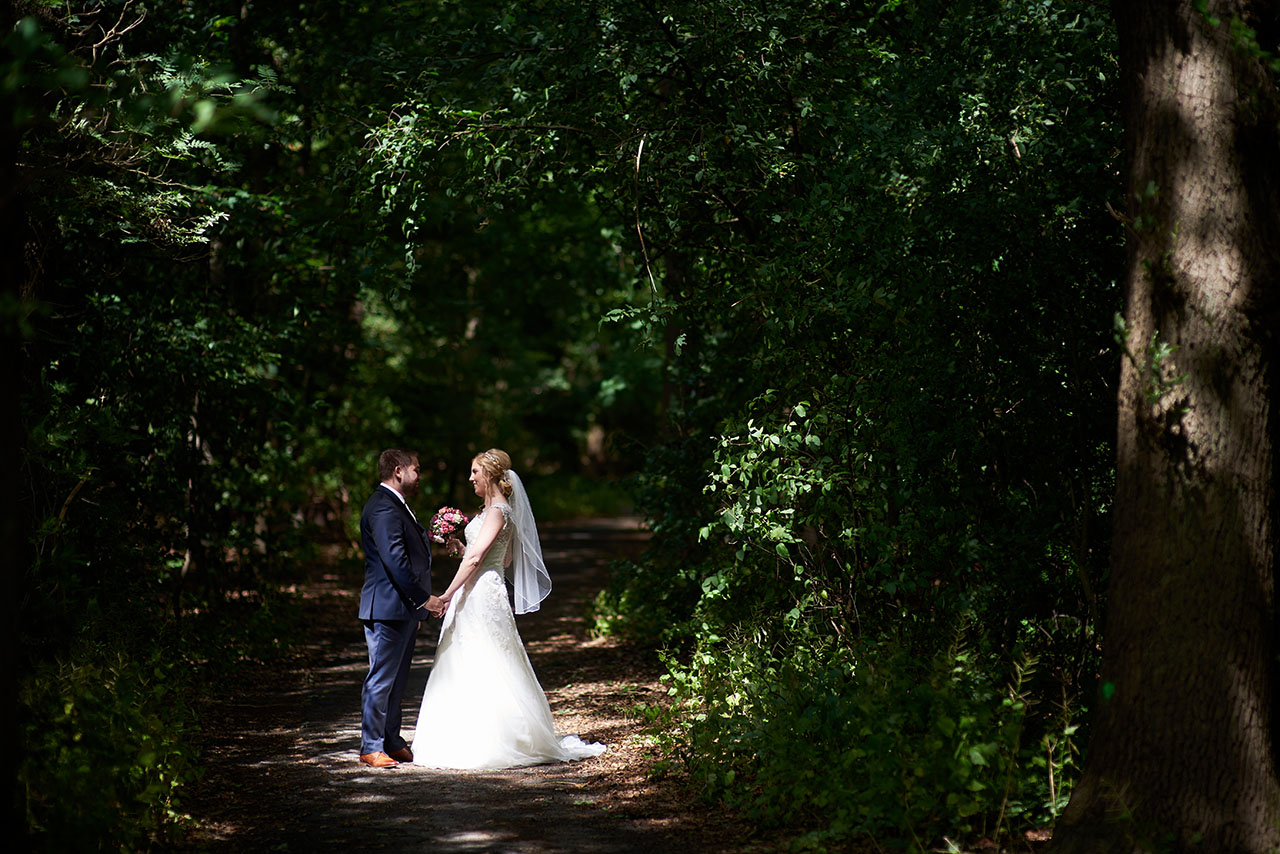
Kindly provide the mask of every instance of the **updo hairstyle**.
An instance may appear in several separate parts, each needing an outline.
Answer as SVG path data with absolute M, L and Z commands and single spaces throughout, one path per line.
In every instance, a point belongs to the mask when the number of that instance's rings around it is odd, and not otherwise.
M 494 448 L 483 452 L 476 456 L 475 460 L 490 479 L 498 484 L 504 498 L 510 498 L 513 488 L 507 473 L 511 466 L 511 460 L 508 454 L 504 451 Z

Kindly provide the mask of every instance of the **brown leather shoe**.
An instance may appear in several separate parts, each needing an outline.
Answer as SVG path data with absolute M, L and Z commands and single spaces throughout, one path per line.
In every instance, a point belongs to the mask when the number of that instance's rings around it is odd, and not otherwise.
M 389 757 L 399 762 L 410 763 L 413 761 L 413 755 L 411 749 L 407 746 L 406 746 L 389 753 Z
M 399 763 L 384 752 L 379 751 L 373 753 L 360 755 L 360 761 L 365 764 L 377 768 L 383 768 L 395 766 Z

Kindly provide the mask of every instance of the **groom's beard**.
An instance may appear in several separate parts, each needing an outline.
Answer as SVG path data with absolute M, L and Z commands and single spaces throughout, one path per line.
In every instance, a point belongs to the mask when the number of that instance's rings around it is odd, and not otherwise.
M 404 494 L 406 498 L 417 496 L 420 490 L 420 481 L 416 481 L 411 484 L 406 483 L 401 485 L 402 494 Z

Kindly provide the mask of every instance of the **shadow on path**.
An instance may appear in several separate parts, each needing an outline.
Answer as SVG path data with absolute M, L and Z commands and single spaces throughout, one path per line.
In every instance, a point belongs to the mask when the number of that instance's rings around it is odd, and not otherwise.
M 295 661 L 260 667 L 229 695 L 212 701 L 204 714 L 207 775 L 186 805 L 202 828 L 192 841 L 192 851 L 324 851 L 417 850 L 437 852 L 567 852 L 730 851 L 748 847 L 726 816 L 714 817 L 692 806 L 675 788 L 646 782 L 647 749 L 625 710 L 638 702 L 651 702 L 661 696 L 654 658 L 613 642 L 587 640 L 584 615 L 587 604 L 604 583 L 608 561 L 636 552 L 645 538 L 635 519 L 619 519 L 545 526 L 542 542 L 555 587 L 542 610 L 517 620 L 530 656 L 557 717 L 558 730 L 609 743 L 609 754 L 582 762 L 494 772 L 445 772 L 405 765 L 378 771 L 358 763 L 360 687 L 367 663 L 362 631 L 355 617 L 362 570 L 357 560 L 344 560 L 339 571 L 301 587 L 310 639 Z M 411 739 L 418 705 L 434 652 L 439 623 L 423 625 L 404 704 L 406 738 Z M 438 560 L 436 582 L 439 588 L 451 578 L 457 561 Z

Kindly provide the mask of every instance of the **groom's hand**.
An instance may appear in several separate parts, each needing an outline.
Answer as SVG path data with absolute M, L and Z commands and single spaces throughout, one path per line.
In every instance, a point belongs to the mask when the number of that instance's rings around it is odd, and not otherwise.
M 438 596 L 431 595 L 422 607 L 428 611 L 432 616 L 441 617 L 445 613 L 446 605 Z

